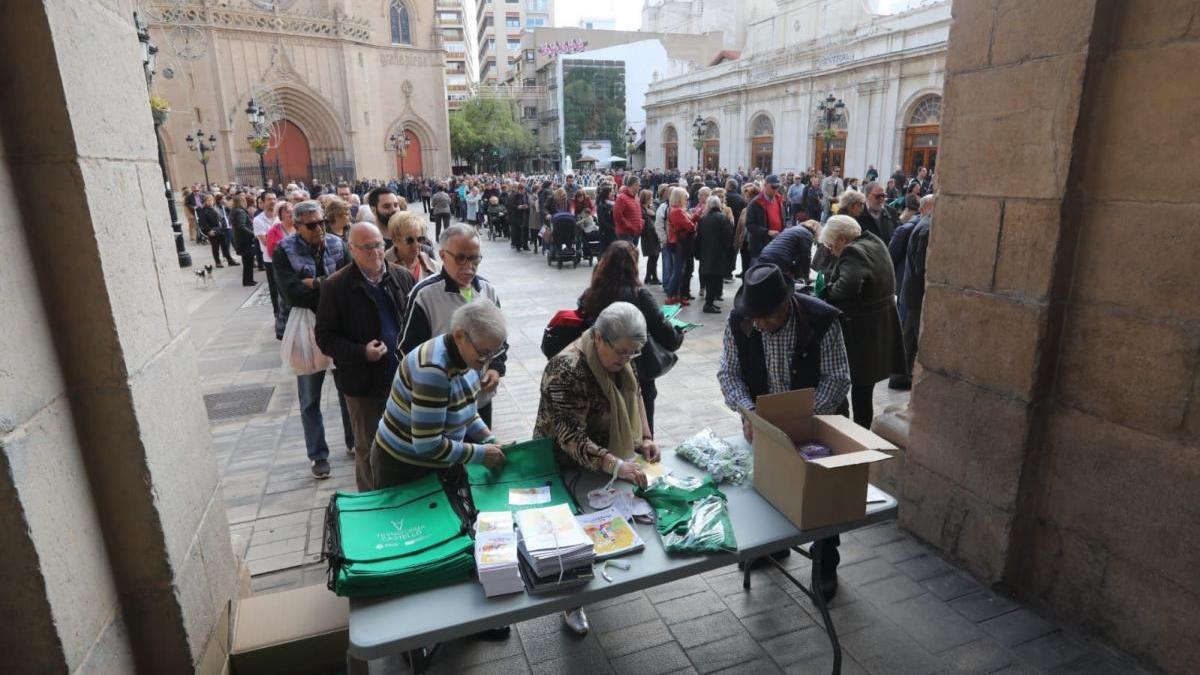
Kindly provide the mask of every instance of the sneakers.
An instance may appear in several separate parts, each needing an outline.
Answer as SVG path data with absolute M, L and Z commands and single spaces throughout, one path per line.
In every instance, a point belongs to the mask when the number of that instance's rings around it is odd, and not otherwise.
M 318 460 L 312 460 L 310 469 L 313 476 L 318 479 L 328 479 L 331 471 L 329 462 L 325 459 L 320 459 Z
M 588 634 L 590 627 L 588 619 L 582 606 L 571 610 L 564 611 L 563 616 L 564 623 L 571 631 L 580 636 L 584 636 Z

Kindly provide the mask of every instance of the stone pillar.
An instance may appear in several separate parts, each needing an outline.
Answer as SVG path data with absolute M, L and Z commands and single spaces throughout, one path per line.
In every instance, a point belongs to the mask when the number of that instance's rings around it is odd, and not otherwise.
M 1200 664 L 1194 626 L 1200 620 L 1199 521 L 1200 446 L 1200 287 L 1194 269 L 1200 242 L 1200 201 L 1193 187 L 1200 164 L 1195 95 L 1200 82 L 1200 0 L 1073 0 L 1044 4 L 1013 0 L 956 0 L 948 50 L 939 174 L 940 190 L 931 238 L 919 361 L 924 371 L 913 386 L 911 427 L 902 487 L 901 523 L 985 580 L 1002 584 L 1063 618 L 1095 630 L 1169 671 L 1192 673 Z
M 0 229 L 8 250 L 0 275 L 5 314 L 0 328 L 0 516 L 0 541 L 10 576 L 0 593 L 0 611 L 16 629 L 0 631 L 0 672 L 214 672 L 223 662 L 235 568 L 196 372 L 186 313 L 177 291 L 179 276 L 132 14 L 131 2 L 26 1 L 11 4 L 0 27 L 5 103 L 0 109 Z

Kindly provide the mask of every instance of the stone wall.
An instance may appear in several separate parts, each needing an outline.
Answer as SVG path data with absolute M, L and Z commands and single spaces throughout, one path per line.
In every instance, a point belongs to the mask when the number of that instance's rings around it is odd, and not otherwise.
M 1072 621 L 1093 629 L 1171 672 L 1196 672 L 1200 657 L 1193 635 L 1200 616 L 1200 508 L 1193 497 L 1200 485 L 1200 284 L 1194 271 L 1200 243 L 1200 199 L 1192 188 L 1200 167 L 1200 135 L 1196 134 L 1200 52 L 1200 0 L 1069 1 L 1050 4 L 1010 0 L 956 0 L 949 43 L 939 170 L 940 193 L 930 247 L 928 283 L 919 359 L 924 373 L 914 385 L 901 522 L 986 580 L 1001 583 Z
M 179 277 L 130 3 L 48 0 L 13 4 L 0 28 L 5 102 L 0 109 L 0 229 L 8 250 L 0 275 L 4 312 L 0 335 L 0 541 L 11 575 L 0 591 L 0 610 L 13 626 L 0 632 L 0 672 L 184 672 L 219 669 L 227 646 L 227 613 L 235 582 L 235 567 L 196 373 L 186 314 L 177 290 Z

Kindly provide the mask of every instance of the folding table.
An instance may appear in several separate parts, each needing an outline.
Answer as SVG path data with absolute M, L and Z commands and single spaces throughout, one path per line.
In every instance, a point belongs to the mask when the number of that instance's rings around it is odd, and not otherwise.
M 897 500 L 881 491 L 873 491 L 880 502 L 867 504 L 866 515 L 861 519 L 810 530 L 799 530 L 752 489 L 748 481 L 743 486 L 722 485 L 739 548 L 736 553 L 708 555 L 667 555 L 654 526 L 640 523 L 636 527 L 645 544 L 645 550 L 619 558 L 632 564 L 628 572 L 609 567 L 610 583 L 597 574 L 594 580 L 569 592 L 549 595 L 516 594 L 487 599 L 475 580 L 401 596 L 350 600 L 348 664 L 349 673 L 366 673 L 365 661 L 408 651 L 415 674 L 425 671 L 432 654 L 426 651 L 438 643 L 635 592 L 742 561 L 764 557 L 782 571 L 785 577 L 807 594 L 819 610 L 834 653 L 833 674 L 841 673 L 841 650 L 836 631 L 823 598 L 767 554 L 789 548 L 807 556 L 801 545 L 897 517 Z M 586 492 L 606 484 L 608 476 L 584 470 L 573 489 L 576 500 L 586 506 Z M 679 459 L 670 451 L 664 451 L 662 462 L 676 475 L 703 475 L 703 471 Z M 745 441 L 738 435 L 724 440 L 745 446 Z M 813 559 L 814 579 L 820 574 L 819 559 Z M 743 586 L 750 588 L 750 573 L 748 564 Z M 622 489 L 632 489 L 628 483 L 617 482 Z

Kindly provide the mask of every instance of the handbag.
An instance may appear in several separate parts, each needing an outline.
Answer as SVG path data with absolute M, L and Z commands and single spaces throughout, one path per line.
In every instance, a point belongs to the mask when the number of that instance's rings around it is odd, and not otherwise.
M 639 358 L 639 369 L 643 377 L 652 379 L 660 377 L 668 373 L 678 361 L 678 355 L 659 344 L 653 337 L 649 336 Z

